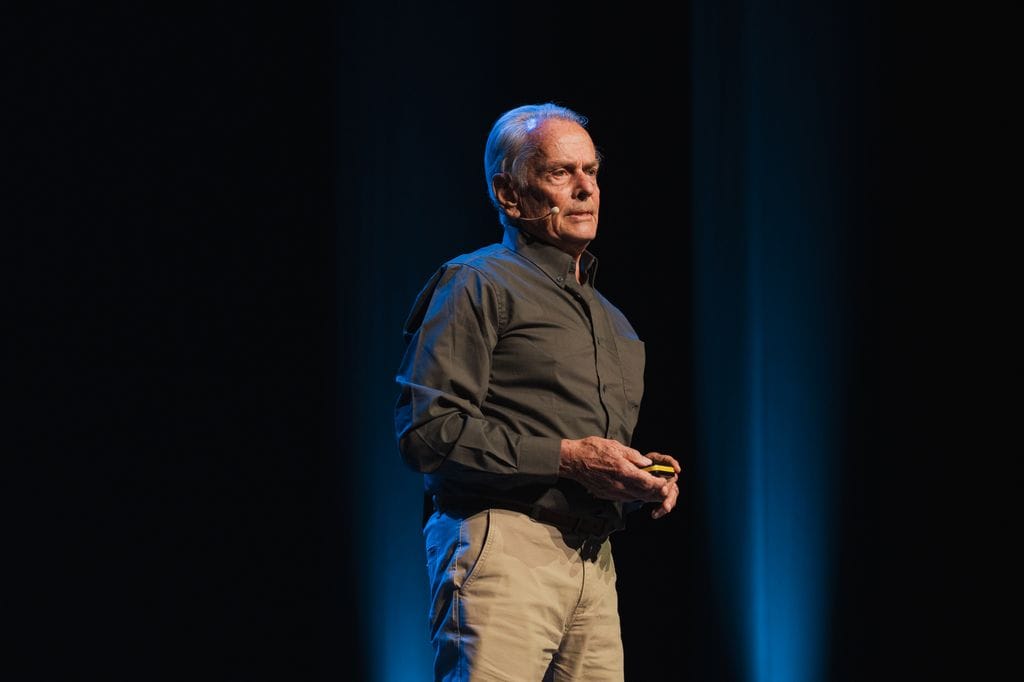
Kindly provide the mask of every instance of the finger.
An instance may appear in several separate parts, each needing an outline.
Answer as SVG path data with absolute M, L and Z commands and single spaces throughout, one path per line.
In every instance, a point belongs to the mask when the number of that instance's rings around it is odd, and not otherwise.
M 678 461 L 672 456 L 658 452 L 651 452 L 646 455 L 657 463 L 671 465 L 678 474 L 681 470 L 681 467 Z
M 667 486 L 666 496 L 662 503 L 652 511 L 652 518 L 658 519 L 670 513 L 675 507 L 678 498 L 679 490 L 677 485 Z
M 678 472 L 681 468 L 677 460 L 673 456 L 658 452 L 647 453 L 647 456 L 653 459 L 660 464 L 667 464 L 672 466 Z
M 666 480 L 639 469 L 634 469 L 625 473 L 621 481 L 629 495 L 629 499 L 660 503 L 664 498 L 662 491 Z
M 638 467 L 642 467 L 649 466 L 654 463 L 650 458 L 631 448 L 625 448 L 625 459 Z
M 664 511 L 663 514 L 667 514 L 673 510 L 677 503 L 679 493 L 679 489 L 677 485 L 673 484 L 666 498 L 662 503 L 661 507 Z

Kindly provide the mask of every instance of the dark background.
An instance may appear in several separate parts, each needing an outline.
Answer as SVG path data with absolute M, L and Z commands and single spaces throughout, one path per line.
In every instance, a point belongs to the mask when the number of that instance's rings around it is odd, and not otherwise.
M 80 9 L 15 17 L 4 28 L 17 67 L 9 86 L 16 121 L 7 140 L 14 177 L 8 187 L 12 377 L 15 468 L 5 484 L 12 523 L 10 606 L 23 641 L 16 654 L 41 679 L 59 667 L 106 678 L 291 679 L 361 678 L 366 651 L 344 631 L 360 627 L 349 538 L 362 519 L 345 466 L 345 432 L 353 427 L 350 377 L 354 281 L 369 268 L 395 269 L 403 288 L 430 272 L 401 272 L 411 246 L 437 261 L 481 244 L 475 225 L 492 218 L 480 187 L 465 188 L 430 170 L 441 155 L 478 170 L 485 133 L 498 113 L 519 103 L 554 99 L 592 117 L 591 134 L 608 154 L 601 224 L 653 225 L 642 233 L 602 235 L 602 282 L 648 341 L 648 391 L 638 445 L 667 442 L 692 450 L 691 280 L 685 271 L 693 252 L 685 220 L 692 201 L 688 24 L 634 6 L 602 12 L 567 6 L 508 19 L 499 10 L 307 5 L 290 9 L 208 7 L 201 15 L 123 9 L 98 15 Z M 846 133 L 843 176 L 863 191 L 858 220 L 846 236 L 850 281 L 844 319 L 852 333 L 843 355 L 852 428 L 840 462 L 842 511 L 833 532 L 840 556 L 828 619 L 830 679 L 898 678 L 903 673 L 965 671 L 979 662 L 971 655 L 972 521 L 963 504 L 975 493 L 955 462 L 972 380 L 960 363 L 971 322 L 962 279 L 950 278 L 950 262 L 972 266 L 960 240 L 947 236 L 953 186 L 944 169 L 955 142 L 934 146 L 953 118 L 936 103 L 958 71 L 929 27 L 858 4 L 827 25 L 849 50 L 861 113 Z M 627 650 L 672 658 L 682 679 L 741 680 L 729 639 L 704 585 L 711 579 L 700 494 L 684 476 L 680 508 L 659 526 L 639 521 L 619 543 L 622 575 L 672 574 L 671 588 L 653 594 L 624 588 L 622 614 Z M 351 227 L 375 209 L 422 224 L 412 245 L 396 240 L 394 261 L 365 263 Z M 411 156 L 404 146 L 410 125 L 425 142 Z M 658 541 L 667 532 L 686 539 L 669 553 Z M 644 679 L 644 662 L 633 658 L 630 678 Z M 382 174 L 409 186 L 374 187 Z M 724 13 L 742 23 L 742 3 Z

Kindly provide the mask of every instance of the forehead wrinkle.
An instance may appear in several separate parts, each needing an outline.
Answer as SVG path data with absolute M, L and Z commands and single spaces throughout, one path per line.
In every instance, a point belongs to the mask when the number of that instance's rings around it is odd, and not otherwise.
M 599 164 L 600 160 L 593 145 L 589 144 L 589 148 L 584 158 L 578 158 L 560 149 L 550 150 L 555 153 L 550 155 L 546 149 L 542 146 L 538 148 L 538 153 L 537 158 L 541 166 L 549 168 L 555 168 L 567 166 L 575 167 L 579 165 L 586 166 L 595 166 Z

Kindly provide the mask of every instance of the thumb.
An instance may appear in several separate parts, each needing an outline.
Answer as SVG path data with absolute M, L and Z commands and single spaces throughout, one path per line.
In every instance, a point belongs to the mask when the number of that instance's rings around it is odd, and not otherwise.
M 654 461 L 645 456 L 635 449 L 627 448 L 627 458 L 630 462 L 639 467 L 644 467 L 652 465 Z

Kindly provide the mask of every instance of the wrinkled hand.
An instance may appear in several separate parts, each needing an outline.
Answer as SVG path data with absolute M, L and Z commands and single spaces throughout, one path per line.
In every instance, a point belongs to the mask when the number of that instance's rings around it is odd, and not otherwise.
M 560 476 L 575 480 L 600 499 L 625 502 L 634 501 L 653 502 L 659 505 L 652 512 L 652 518 L 659 518 L 673 510 L 679 494 L 677 482 L 680 466 L 672 456 L 654 452 L 643 455 L 638 451 L 613 440 L 593 436 L 577 440 L 563 439 L 561 445 Z M 669 478 L 656 476 L 639 469 L 654 463 L 673 466 L 676 474 Z

